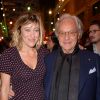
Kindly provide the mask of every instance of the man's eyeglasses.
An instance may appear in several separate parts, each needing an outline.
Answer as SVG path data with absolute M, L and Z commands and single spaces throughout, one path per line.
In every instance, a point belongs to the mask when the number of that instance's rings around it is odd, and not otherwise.
M 65 37 L 67 35 L 71 37 L 74 37 L 77 33 L 77 31 L 70 31 L 68 32 L 61 32 L 57 33 L 60 35 L 58 36 Z
M 100 31 L 100 30 L 90 30 L 89 33 L 96 33 L 98 31 Z

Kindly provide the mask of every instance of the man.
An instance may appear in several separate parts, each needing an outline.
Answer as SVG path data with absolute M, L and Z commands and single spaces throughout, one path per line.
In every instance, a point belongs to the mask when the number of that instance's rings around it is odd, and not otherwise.
M 55 31 L 58 38 L 59 43 L 60 47 L 58 50 L 51 53 L 45 58 L 45 62 L 47 69 L 47 71 L 45 81 L 45 86 L 46 100 L 100 100 L 100 77 L 99 73 L 100 63 L 100 57 L 97 55 L 93 53 L 83 49 L 84 50 L 80 50 L 78 46 L 78 42 L 79 40 L 82 36 L 83 31 L 82 28 L 82 24 L 80 20 L 75 16 L 72 16 L 68 14 L 63 14 L 57 22 L 55 26 L 56 31 Z
M 95 20 L 91 22 L 89 29 L 89 38 L 91 43 L 88 47 L 87 45 L 87 49 L 94 51 L 94 53 L 96 53 L 100 55 L 100 21 L 99 20 Z

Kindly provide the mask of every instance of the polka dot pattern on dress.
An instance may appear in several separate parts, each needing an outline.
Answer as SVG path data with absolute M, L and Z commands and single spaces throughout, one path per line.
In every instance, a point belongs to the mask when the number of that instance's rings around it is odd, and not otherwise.
M 45 72 L 46 71 L 44 62 L 44 58 L 45 52 L 41 50 L 44 50 L 42 49 L 38 50 L 38 58 L 36 68 L 34 70 L 30 68 L 28 67 L 30 66 L 25 65 L 20 56 L 18 51 L 16 47 L 11 47 L 13 48 L 10 48 L 3 52 L 3 53 L 0 57 L 0 72 L 3 72 L 8 74 L 11 75 L 11 80 L 12 88 L 15 93 L 15 96 L 12 98 L 8 100 L 44 100 L 44 91 L 43 84 Z

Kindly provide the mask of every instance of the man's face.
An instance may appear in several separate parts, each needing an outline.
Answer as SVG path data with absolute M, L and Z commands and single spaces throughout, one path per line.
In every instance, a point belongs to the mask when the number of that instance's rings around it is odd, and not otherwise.
M 100 27 L 99 26 L 95 24 L 96 25 L 91 25 L 89 29 L 89 36 L 91 43 L 96 43 L 100 41 Z
M 60 46 L 61 46 L 64 53 L 72 53 L 75 47 L 77 42 L 78 42 L 79 35 L 75 21 L 71 19 L 64 19 L 63 21 L 59 23 L 58 30 L 58 38 Z

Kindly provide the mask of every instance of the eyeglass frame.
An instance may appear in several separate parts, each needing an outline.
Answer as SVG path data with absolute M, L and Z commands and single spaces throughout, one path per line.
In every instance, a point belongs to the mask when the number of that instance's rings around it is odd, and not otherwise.
M 92 33 L 97 33 L 95 32 L 100 31 L 100 29 L 96 30 L 91 30 L 90 29 L 89 34 Z
M 58 36 L 59 35 L 62 37 L 66 36 L 66 33 L 71 37 L 73 37 L 79 32 L 77 31 L 66 31 L 68 32 L 58 32 Z

